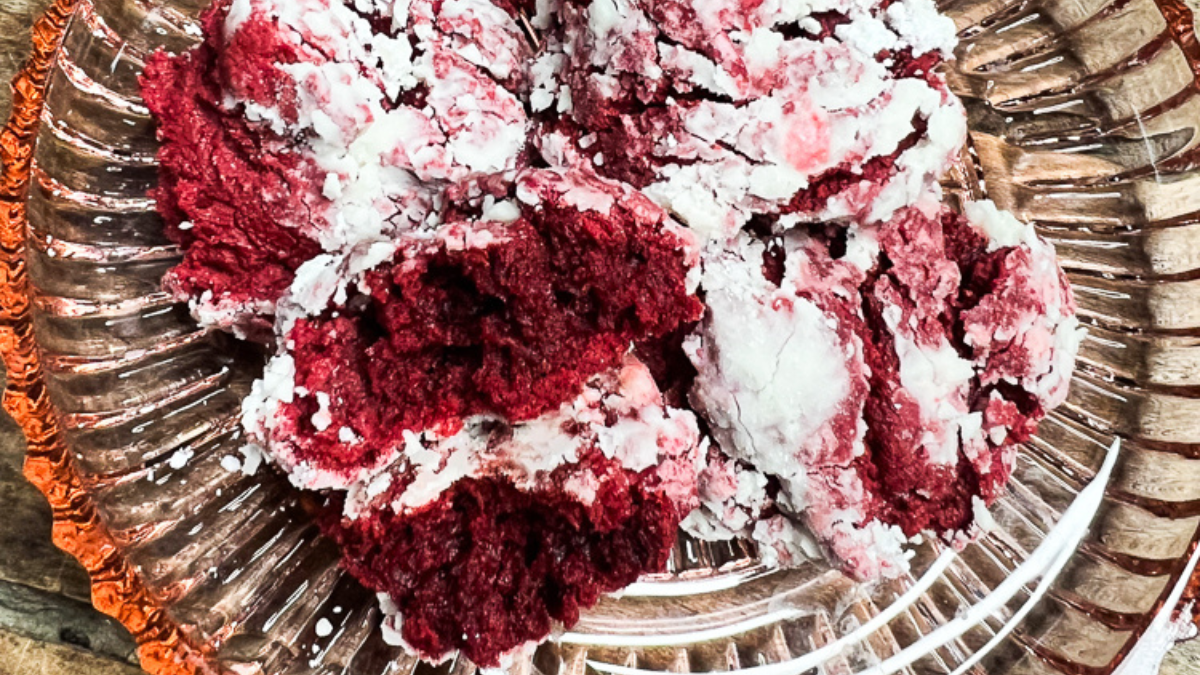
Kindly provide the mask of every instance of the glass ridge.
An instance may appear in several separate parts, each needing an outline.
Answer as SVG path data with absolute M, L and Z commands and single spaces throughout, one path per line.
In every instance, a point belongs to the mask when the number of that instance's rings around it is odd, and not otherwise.
M 1057 246 L 1089 328 L 1069 399 L 1021 450 L 1010 488 L 992 510 L 999 527 L 957 555 L 930 541 L 918 548 L 911 576 L 866 587 L 816 563 L 785 571 L 766 569 L 743 543 L 712 544 L 681 537 L 666 574 L 654 575 L 587 612 L 577 625 L 512 668 L 517 674 L 750 671 L 756 673 L 1038 673 L 1110 673 L 1174 590 L 1200 535 L 1200 155 L 1200 56 L 1190 8 L 1179 0 L 949 0 L 941 6 L 959 27 L 961 42 L 947 76 L 969 111 L 970 141 L 943 186 L 954 201 L 988 197 L 1034 225 Z M 157 0 L 58 0 L 34 31 L 34 58 L 17 82 L 13 117 L 0 140 L 5 172 L 0 187 L 0 344 L 11 378 L 4 405 L 22 424 L 31 443 L 26 471 L 54 506 L 56 543 L 81 559 L 92 574 L 94 603 L 132 629 L 147 671 L 163 673 L 474 673 L 465 659 L 426 665 L 382 643 L 374 597 L 337 568 L 338 554 L 305 517 L 304 496 L 270 471 L 248 477 L 222 470 L 219 459 L 236 451 L 238 405 L 262 363 L 223 334 L 199 328 L 158 286 L 181 253 L 165 237 L 147 191 L 156 183 L 154 125 L 138 94 L 137 76 L 152 50 L 184 51 L 200 37 L 195 18 L 206 2 Z M 1069 534 L 1089 519 L 1092 524 L 1077 546 Z M 977 618 L 955 635 L 958 616 Z M 333 624 L 332 634 L 318 635 L 321 619 Z

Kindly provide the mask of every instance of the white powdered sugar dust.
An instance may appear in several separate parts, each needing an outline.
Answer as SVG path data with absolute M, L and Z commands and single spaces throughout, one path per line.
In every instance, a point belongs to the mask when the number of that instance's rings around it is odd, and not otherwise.
M 846 0 L 815 4 L 769 2 L 750 5 L 729 0 L 678 0 L 667 11 L 646 0 L 594 0 L 583 9 L 567 2 L 559 19 L 566 24 L 568 37 L 550 42 L 534 67 L 534 110 L 555 108 L 588 128 L 595 111 L 579 107 L 580 100 L 602 102 L 664 95 L 666 104 L 595 123 L 623 128 L 624 137 L 638 140 L 629 152 L 653 156 L 656 168 L 644 191 L 707 240 L 730 236 L 757 214 L 799 213 L 807 220 L 862 218 L 880 223 L 933 187 L 961 147 L 966 131 L 963 109 L 938 76 L 893 71 L 894 58 L 878 58 L 885 53 L 948 57 L 956 41 L 953 22 L 939 15 L 931 0 L 902 0 L 881 11 L 872 1 Z M 893 170 L 881 177 L 865 176 L 815 204 L 792 205 L 794 197 L 830 172 L 847 169 L 861 176 L 865 164 L 896 155 Z M 568 161 L 575 152 L 590 158 L 594 135 L 583 136 L 574 144 L 554 131 L 538 140 L 549 161 Z M 823 26 L 813 16 L 818 10 L 842 15 L 845 21 L 833 28 L 833 39 L 820 37 Z M 692 102 L 676 104 L 676 96 Z

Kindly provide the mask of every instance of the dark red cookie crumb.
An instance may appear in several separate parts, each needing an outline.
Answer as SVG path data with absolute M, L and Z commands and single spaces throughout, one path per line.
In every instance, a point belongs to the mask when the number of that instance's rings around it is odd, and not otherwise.
M 689 323 L 664 336 L 642 340 L 635 345 L 635 353 L 638 359 L 645 363 L 668 406 L 683 409 L 688 409 L 687 395 L 696 374 L 696 369 L 688 358 L 682 346 L 684 340 L 695 328 L 695 323 Z
M 331 518 L 323 522 L 323 530 L 343 547 L 343 565 L 370 589 L 388 594 L 402 616 L 401 635 L 419 653 L 438 658 L 456 648 L 478 665 L 495 667 L 503 654 L 531 640 L 538 641 L 550 632 L 552 620 L 571 626 L 578 620 L 580 609 L 594 605 L 601 595 L 629 585 L 642 574 L 663 569 L 675 539 L 679 516 L 669 499 L 647 487 L 647 479 L 594 451 L 575 467 L 560 467 L 546 484 L 561 484 L 566 472 L 585 467 L 604 477 L 594 502 L 586 507 L 576 497 L 560 492 L 524 492 L 499 479 L 461 479 L 436 501 L 415 512 L 399 515 L 389 510 L 376 510 L 355 520 Z

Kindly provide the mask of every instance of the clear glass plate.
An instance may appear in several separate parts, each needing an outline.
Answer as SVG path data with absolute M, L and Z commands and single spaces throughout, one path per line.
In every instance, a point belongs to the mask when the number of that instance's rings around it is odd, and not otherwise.
M 959 554 L 931 542 L 919 546 L 910 577 L 864 586 L 816 563 L 788 571 L 766 569 L 743 544 L 711 545 L 681 538 L 668 570 L 604 601 L 515 670 L 521 674 L 744 671 L 758 675 L 884 673 L 1109 674 L 1191 571 L 1200 520 L 1200 52 L 1189 7 L 1173 0 L 947 0 L 942 9 L 956 20 L 963 39 L 948 77 L 970 112 L 971 139 L 945 186 L 957 200 L 987 196 L 1037 226 L 1056 245 L 1074 284 L 1083 319 L 1090 325 L 1069 402 L 1044 422 L 1038 437 L 1021 449 L 1011 488 L 993 509 L 996 528 Z M 434 668 L 382 643 L 374 598 L 338 568 L 338 553 L 308 522 L 302 496 L 268 471 L 249 478 L 220 468 L 220 458 L 236 451 L 236 411 L 261 362 L 222 334 L 202 330 L 159 287 L 160 275 L 179 260 L 146 195 L 156 180 L 154 129 L 138 94 L 137 75 L 153 49 L 184 50 L 197 40 L 201 0 L 59 0 L 35 32 L 35 59 L 17 84 L 14 118 L 0 140 L 6 170 L 0 188 L 0 344 L 11 375 L 5 405 L 22 422 L 31 443 L 27 475 L 45 491 L 56 514 L 55 538 L 92 572 L 95 604 L 125 622 L 142 645 L 143 664 L 154 672 L 313 673 L 473 673 L 474 666 L 458 659 Z M 190 459 L 179 469 L 168 460 L 179 452 Z

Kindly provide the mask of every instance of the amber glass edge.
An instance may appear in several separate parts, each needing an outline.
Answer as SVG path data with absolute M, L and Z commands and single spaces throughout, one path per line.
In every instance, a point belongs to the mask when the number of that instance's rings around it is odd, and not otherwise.
M 33 25 L 31 56 L 12 82 L 12 113 L 0 133 L 0 278 L 0 355 L 5 363 L 8 379 L 2 406 L 20 426 L 28 442 L 23 475 L 47 497 L 53 516 L 52 538 L 56 546 L 75 557 L 90 575 L 92 603 L 96 608 L 120 621 L 136 640 L 141 667 L 155 675 L 198 675 L 211 672 L 202 654 L 184 640 L 179 630 L 148 594 L 135 570 L 125 561 L 76 475 L 44 383 L 31 320 L 25 253 L 26 211 L 25 201 L 32 175 L 32 161 L 46 84 L 56 54 L 78 0 L 56 0 Z

